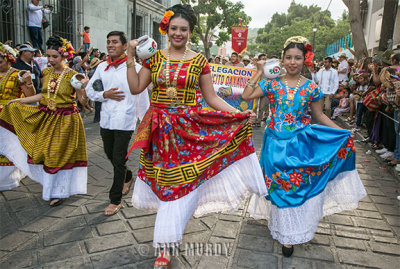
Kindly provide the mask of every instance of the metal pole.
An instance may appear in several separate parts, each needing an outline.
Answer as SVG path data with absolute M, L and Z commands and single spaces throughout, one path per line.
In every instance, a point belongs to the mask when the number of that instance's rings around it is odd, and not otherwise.
M 132 29 L 131 31 L 132 39 L 136 39 L 137 38 L 136 33 L 137 35 L 136 30 L 136 10 L 137 12 L 136 7 L 136 0 L 133 0 L 133 4 L 132 21 Z
M 315 41 L 316 31 L 314 31 L 313 34 L 313 40 L 312 44 L 313 52 L 315 52 Z

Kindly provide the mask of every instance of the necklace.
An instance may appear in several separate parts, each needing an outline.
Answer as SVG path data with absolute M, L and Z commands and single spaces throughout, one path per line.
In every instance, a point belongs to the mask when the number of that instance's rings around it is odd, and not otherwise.
M 56 98 L 60 83 L 63 77 L 67 70 L 67 68 L 64 68 L 64 69 L 56 81 L 54 81 L 54 68 L 52 68 L 51 71 L 47 86 L 47 105 L 50 110 L 55 111 L 56 109 Z M 53 98 L 50 98 L 50 92 L 53 92 Z
M 7 76 L 13 72 L 14 72 L 15 69 L 12 67 L 11 66 L 0 80 L 0 85 L 1 83 Z
M 174 77 L 172 83 L 170 81 L 170 49 L 169 47 L 168 52 L 166 66 L 166 75 L 165 73 L 166 79 L 166 87 L 167 85 L 166 95 L 171 99 L 176 99 L 177 97 L 177 81 L 179 73 L 182 67 L 185 60 L 188 49 L 186 46 L 183 56 L 180 61 L 178 65 L 177 69 L 174 74 Z M 172 105 L 174 105 L 174 102 L 172 102 Z
M 288 92 L 287 99 L 288 100 L 293 101 L 296 93 L 297 93 L 297 91 L 300 85 L 301 79 L 301 75 L 300 75 L 295 88 L 292 93 L 291 90 L 290 91 L 288 84 L 287 77 L 286 75 L 284 79 L 285 81 L 285 86 Z M 286 101 L 286 103 L 288 106 L 290 102 Z

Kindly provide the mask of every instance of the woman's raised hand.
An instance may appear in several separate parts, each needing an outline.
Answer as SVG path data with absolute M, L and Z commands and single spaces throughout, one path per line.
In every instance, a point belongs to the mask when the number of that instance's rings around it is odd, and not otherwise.
M 131 58 L 135 56 L 136 48 L 136 47 L 139 43 L 137 39 L 133 39 L 135 40 L 130 40 L 128 44 L 128 58 Z
M 28 84 L 32 84 L 33 83 L 32 78 L 32 73 L 31 75 L 30 71 L 26 71 L 22 76 L 24 83 Z
M 265 60 L 259 60 L 257 63 L 257 71 L 259 71 L 263 72 L 264 66 L 266 62 Z

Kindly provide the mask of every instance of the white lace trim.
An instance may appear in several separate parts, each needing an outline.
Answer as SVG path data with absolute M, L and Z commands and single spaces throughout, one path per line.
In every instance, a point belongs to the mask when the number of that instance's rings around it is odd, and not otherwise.
M 21 145 L 16 135 L 4 128 L 0 127 L 0 154 L 5 156 L 14 163 L 14 165 L 30 178 L 39 183 L 43 186 L 42 197 L 45 200 L 50 200 L 50 198 L 67 198 L 72 195 L 79 194 L 86 194 L 87 190 L 87 167 L 76 167 L 72 169 L 65 170 L 61 170 L 55 174 L 49 174 L 45 172 L 42 165 L 33 165 L 27 163 L 27 154 Z
M 149 186 L 138 177 L 136 181 L 132 198 L 132 204 L 139 209 L 146 210 L 157 210 L 157 215 L 155 224 L 153 246 L 158 247 L 168 244 L 179 244 L 182 240 L 182 236 L 187 223 L 193 214 L 195 218 L 213 212 L 223 212 L 237 210 L 246 198 L 252 193 L 263 197 L 267 192 L 266 187 L 256 154 L 254 153 L 231 165 L 190 193 L 174 201 L 164 202 L 158 199 Z
M 19 186 L 19 182 L 25 177 L 25 173 L 24 175 L 21 170 L 20 170 L 14 166 L 0 166 L 0 191 L 10 190 Z
M 356 170 L 340 173 L 336 178 L 328 183 L 324 191 L 318 195 L 308 200 L 302 205 L 297 207 L 280 209 L 264 198 L 253 196 L 250 201 L 248 208 L 251 217 L 258 219 L 264 219 L 268 220 L 268 226 L 273 238 L 277 240 L 282 244 L 288 244 L 290 245 L 301 244 L 312 240 L 317 229 L 320 219 L 327 215 L 335 214 L 343 211 L 356 209 L 359 201 L 367 195 L 367 194 Z

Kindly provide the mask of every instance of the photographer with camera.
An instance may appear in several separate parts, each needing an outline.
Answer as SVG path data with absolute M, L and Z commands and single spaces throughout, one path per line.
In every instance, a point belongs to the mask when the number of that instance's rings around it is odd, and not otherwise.
M 44 17 L 44 14 L 48 14 L 52 12 L 54 7 L 46 4 L 42 6 L 40 5 L 39 4 L 41 0 L 31 0 L 31 3 L 29 3 L 28 8 L 28 24 L 29 34 L 34 48 L 36 48 L 42 51 L 43 51 L 42 44 L 43 44 L 42 33 L 42 25 Z M 46 21 L 47 22 L 46 27 L 50 24 Z

